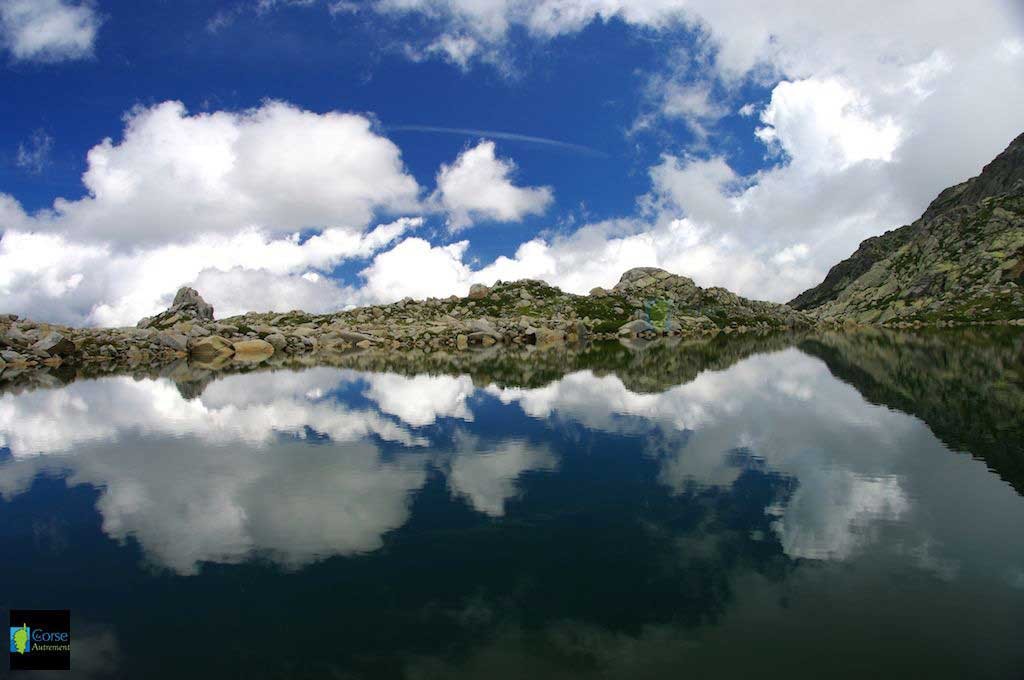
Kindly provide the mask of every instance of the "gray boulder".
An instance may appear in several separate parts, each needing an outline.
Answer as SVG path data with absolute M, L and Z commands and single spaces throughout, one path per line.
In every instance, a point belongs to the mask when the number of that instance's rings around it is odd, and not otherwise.
M 25 347 L 30 344 L 29 338 L 16 326 L 13 325 L 7 329 L 2 338 L 10 345 Z
M 32 350 L 38 353 L 42 353 L 51 357 L 56 356 L 65 357 L 74 354 L 77 350 L 76 345 L 71 341 L 58 332 L 54 331 L 48 334 L 32 345 Z
M 177 292 L 171 307 L 171 311 L 184 312 L 192 318 L 204 320 L 213 320 L 214 311 L 213 306 L 206 302 L 195 289 L 188 287 L 182 287 Z
M 184 352 L 188 350 L 188 339 L 186 335 L 180 333 L 164 332 L 157 335 L 156 342 L 161 345 L 172 349 L 176 351 Z
M 285 336 L 279 333 L 273 333 L 266 336 L 264 340 L 273 347 L 275 351 L 281 351 L 286 347 L 287 343 Z

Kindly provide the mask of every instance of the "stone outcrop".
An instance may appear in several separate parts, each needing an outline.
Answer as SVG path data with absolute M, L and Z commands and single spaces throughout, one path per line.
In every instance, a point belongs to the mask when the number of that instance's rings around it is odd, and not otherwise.
M 214 320 L 214 308 L 203 299 L 196 289 L 188 287 L 182 287 L 177 292 L 170 308 L 154 317 L 147 317 L 139 321 L 137 328 L 145 328 L 166 329 L 185 321 L 196 321 L 201 322 Z
M 916 222 L 863 241 L 852 256 L 834 266 L 822 283 L 794 298 L 789 304 L 824 321 L 869 324 L 962 323 L 1024 319 L 1024 135 L 1020 136 L 976 177 L 943 191 Z

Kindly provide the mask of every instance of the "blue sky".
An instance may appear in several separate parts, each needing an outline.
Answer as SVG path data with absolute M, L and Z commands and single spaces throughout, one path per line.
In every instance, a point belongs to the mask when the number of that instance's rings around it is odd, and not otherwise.
M 698 0 L 643 0 L 627 3 L 580 0 L 382 0 L 354 3 L 320 0 L 234 0 L 230 2 L 79 2 L 72 0 L 1 0 L 0 114 L 0 304 L 6 310 L 64 322 L 124 324 L 162 307 L 180 284 L 197 285 L 221 313 L 280 307 L 322 308 L 464 292 L 472 282 L 501 278 L 544 278 L 575 292 L 613 283 L 625 267 L 657 265 L 755 297 L 784 300 L 816 282 L 863 238 L 913 219 L 941 188 L 972 175 L 1024 128 L 1016 112 L 1024 109 L 1022 21 L 1016 3 L 992 0 L 966 10 L 950 2 L 867 3 L 854 9 L 816 7 L 792 0 L 767 9 Z

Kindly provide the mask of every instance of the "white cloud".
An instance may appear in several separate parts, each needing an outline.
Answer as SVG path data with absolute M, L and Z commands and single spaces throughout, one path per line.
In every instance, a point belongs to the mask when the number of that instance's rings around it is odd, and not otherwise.
M 1018 21 L 1011 3 L 1000 0 L 981 0 L 968 7 L 961 3 L 912 0 L 896 4 L 882 0 L 873 0 L 855 5 L 823 3 L 810 6 L 801 0 L 788 0 L 758 6 L 739 0 L 380 0 L 373 7 L 383 13 L 420 13 L 433 21 L 440 35 L 454 31 L 475 37 L 482 44 L 502 45 L 511 27 L 520 26 L 538 38 L 549 38 L 579 31 L 593 21 L 621 20 L 627 23 L 659 30 L 691 26 L 707 32 L 715 45 L 717 66 L 732 79 L 763 65 L 790 77 L 801 78 L 825 71 L 834 72 L 855 62 L 866 70 L 918 61 L 940 44 L 955 50 L 976 46 L 983 35 L 1012 33 Z
M 63 0 L 0 0 L 0 41 L 16 60 L 51 62 L 84 58 L 91 55 L 101 20 L 89 2 L 73 3 Z
M 407 238 L 391 249 L 376 256 L 370 266 L 360 272 L 367 282 L 360 292 L 366 301 L 389 302 L 408 297 L 420 299 L 428 297 L 441 297 L 453 294 L 463 294 L 468 293 L 470 268 L 461 261 L 469 243 L 462 241 L 444 246 L 433 246 L 426 240 L 419 238 Z
M 494 141 L 481 141 L 478 145 L 461 153 L 452 165 L 442 165 L 437 177 L 437 188 L 435 198 L 449 215 L 449 226 L 454 231 L 465 228 L 482 219 L 503 222 L 519 221 L 526 216 L 543 214 L 554 198 L 550 187 L 516 187 L 510 178 L 517 168 L 511 160 L 496 158 Z
M 757 130 L 756 135 L 769 146 L 776 145 L 790 157 L 795 158 L 809 170 L 831 172 L 840 171 L 855 163 L 867 160 L 891 161 L 902 134 L 900 127 L 889 117 L 873 118 L 868 104 L 855 91 L 835 79 L 821 80 L 808 79 L 803 81 L 779 83 L 773 91 L 770 104 L 760 115 L 765 126 Z
M 410 46 L 409 51 L 410 56 L 417 61 L 433 56 L 440 55 L 447 61 L 465 71 L 469 69 L 474 58 L 480 55 L 481 49 L 477 40 L 471 36 L 444 34 L 426 46 L 422 52 L 417 52 Z
M 28 216 L 13 198 L 0 194 L 0 304 L 6 310 L 53 322 L 126 325 L 162 309 L 179 285 L 196 284 L 221 316 L 244 311 L 302 307 L 312 310 L 336 309 L 351 301 L 353 293 L 325 275 L 344 259 L 367 257 L 423 221 L 407 217 L 365 232 L 375 215 L 419 208 L 419 184 L 405 171 L 397 146 L 374 132 L 372 122 L 364 116 L 336 113 L 316 114 L 274 101 L 247 112 L 188 115 L 180 102 L 167 102 L 129 113 L 122 141 L 106 140 L 90 150 L 83 180 L 89 195 L 79 200 L 56 199 L 53 209 Z M 312 236 L 300 241 L 299 230 L 317 228 Z
M 380 226 L 363 235 L 340 229 L 327 229 L 301 243 L 295 234 L 275 239 L 253 228 L 228 236 L 205 234 L 186 244 L 167 244 L 122 253 L 105 244 L 95 245 L 74 241 L 62 235 L 8 230 L 0 241 L 0 306 L 15 313 L 56 322 L 102 325 L 133 325 L 137 320 L 166 308 L 179 286 L 194 285 L 213 306 L 218 317 L 253 311 L 289 310 L 326 311 L 340 308 L 352 301 L 354 293 L 327 276 L 307 276 L 328 271 L 344 259 L 365 257 L 422 223 L 421 218 L 406 218 Z
M 249 111 L 189 115 L 181 103 L 170 101 L 129 113 L 122 141 L 107 139 L 90 150 L 83 180 L 89 195 L 79 201 L 57 200 L 52 211 L 33 220 L 35 229 L 65 232 L 77 239 L 103 239 L 125 244 L 186 242 L 201 234 L 232 233 L 254 226 L 277 234 L 308 228 L 336 227 L 359 233 L 379 210 L 392 213 L 416 208 L 419 186 L 405 171 L 397 146 L 373 131 L 371 121 L 364 116 L 332 112 L 318 115 L 274 100 Z

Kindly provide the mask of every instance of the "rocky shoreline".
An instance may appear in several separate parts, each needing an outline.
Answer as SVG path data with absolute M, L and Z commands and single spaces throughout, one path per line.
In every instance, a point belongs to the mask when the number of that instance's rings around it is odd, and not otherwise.
M 26 372 L 63 366 L 91 366 L 100 374 L 185 361 L 204 371 L 264 363 L 274 357 L 305 357 L 305 362 L 352 351 L 466 352 L 493 347 L 537 347 L 578 346 L 597 340 L 618 340 L 639 345 L 660 337 L 712 337 L 719 334 L 768 333 L 812 328 L 827 323 L 784 305 L 745 299 L 721 288 L 699 288 L 692 280 L 653 267 L 628 270 L 613 289 L 595 288 L 586 296 L 569 294 L 539 281 L 496 282 L 493 286 L 474 285 L 468 296 L 411 300 L 318 315 L 297 311 L 282 313 L 255 313 L 215 320 L 213 308 L 193 288 L 181 288 L 168 311 L 141 320 L 135 328 L 72 328 L 0 315 L 0 383 L 15 380 Z M 1008 322 L 1024 326 L 1024 319 Z
M 651 339 L 662 336 L 698 336 L 722 333 L 764 332 L 811 325 L 811 318 L 786 306 L 744 299 L 720 288 L 701 289 L 688 279 L 652 267 L 629 270 L 612 290 L 594 289 L 588 296 L 572 295 L 539 281 L 496 282 L 493 286 L 474 285 L 468 296 L 404 301 L 320 315 L 295 310 L 285 313 L 255 313 L 215 320 L 213 308 L 191 287 L 179 290 L 169 310 L 141 320 L 135 328 L 74 328 L 20 319 L 12 315 L 0 316 L 0 380 L 35 367 L 51 367 L 67 364 L 111 364 L 128 367 L 169 362 L 184 358 L 203 367 L 218 368 L 230 363 L 260 363 L 276 355 L 296 356 L 370 349 L 440 351 L 459 351 L 496 346 L 536 346 L 573 345 L 601 339 Z

